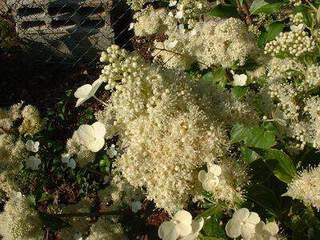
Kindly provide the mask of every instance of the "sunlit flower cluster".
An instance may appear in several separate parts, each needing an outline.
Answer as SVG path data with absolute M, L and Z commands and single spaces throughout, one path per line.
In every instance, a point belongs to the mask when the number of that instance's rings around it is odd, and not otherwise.
M 232 160 L 224 159 L 220 165 L 214 164 L 208 164 L 207 171 L 201 170 L 198 174 L 198 179 L 201 183 L 203 189 L 208 192 L 212 194 L 213 199 L 216 201 L 223 201 L 233 206 L 240 202 L 242 199 L 242 189 L 245 184 L 247 180 L 245 172 L 245 169 L 241 169 L 241 166 L 235 166 Z
M 225 20 L 215 20 L 201 21 L 197 22 L 192 30 L 186 30 L 183 28 L 179 28 L 167 32 L 169 38 L 162 42 L 155 42 L 155 48 L 154 55 L 157 59 L 161 58 L 163 63 L 170 68 L 186 69 L 190 67 L 192 63 L 196 62 L 203 68 L 220 65 L 224 67 L 230 67 L 233 65 L 244 65 L 245 61 L 250 57 L 252 57 L 258 52 L 253 36 L 249 33 L 245 24 L 240 20 L 233 18 L 229 18 Z
M 224 155 L 224 150 L 229 145 L 222 126 L 215 121 L 222 117 L 219 107 L 227 107 L 220 103 L 206 109 L 208 98 L 194 98 L 192 83 L 187 80 L 184 75 L 177 75 L 171 71 L 161 72 L 152 66 L 146 64 L 135 55 L 123 55 L 122 50 L 112 47 L 104 55 L 103 60 L 108 59 L 109 64 L 104 67 L 100 79 L 105 79 L 107 88 L 113 87 L 116 91 L 111 95 L 110 103 L 103 112 L 96 115 L 99 121 L 105 124 L 107 129 L 120 137 L 120 147 L 125 151 L 117 160 L 116 165 L 127 181 L 135 187 L 147 187 L 147 199 L 154 200 L 158 207 L 163 208 L 173 213 L 176 209 L 183 208 L 189 197 L 196 194 L 197 169 Z M 120 54 L 120 60 L 111 57 Z M 233 201 L 233 195 L 229 195 L 229 200 Z M 235 170 L 229 165 L 230 172 Z M 174 84 L 171 79 L 175 79 Z
M 90 235 L 85 239 L 90 240 L 124 240 L 125 238 L 125 234 L 124 236 L 123 230 L 120 224 L 115 222 L 112 220 L 102 217 L 100 217 L 98 221 L 91 226 L 90 231 Z
M 309 169 L 310 170 L 307 169 L 301 172 L 288 186 L 288 190 L 286 194 L 284 195 L 292 197 L 293 199 L 297 199 L 303 201 L 304 204 L 308 206 L 312 206 L 318 209 L 319 211 L 320 207 L 320 193 L 319 189 L 320 187 L 319 183 L 320 179 L 320 168 L 318 165 L 317 167 Z
M 155 34 L 159 34 L 163 32 L 167 29 L 167 27 L 165 23 L 168 16 L 168 13 L 165 8 L 155 9 L 152 7 L 148 7 L 143 10 L 144 11 L 138 12 L 133 16 L 136 21 L 133 26 L 134 26 L 134 31 L 136 36 L 145 36 Z
M 20 193 L 15 193 L 5 205 L 4 212 L 0 214 L 0 233 L 3 237 L 4 240 L 41 240 L 44 236 L 44 232 L 42 228 L 42 224 L 40 219 L 36 211 L 32 209 L 28 202 L 27 198 Z
M 312 52 L 315 48 L 316 44 L 313 38 L 304 30 L 303 25 L 300 28 L 300 25 L 289 32 L 281 32 L 276 38 L 276 39 L 266 44 L 265 49 L 265 54 L 271 54 L 272 56 L 276 56 L 281 54 L 288 55 L 294 57 L 299 57 L 307 53 Z

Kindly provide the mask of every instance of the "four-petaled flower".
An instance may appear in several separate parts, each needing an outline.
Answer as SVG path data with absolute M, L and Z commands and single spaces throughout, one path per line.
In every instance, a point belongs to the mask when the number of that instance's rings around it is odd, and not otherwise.
M 77 131 L 76 130 L 75 134 L 80 144 L 84 146 L 89 150 L 93 152 L 97 152 L 101 149 L 102 149 L 105 143 L 105 141 L 104 137 L 106 133 L 106 130 L 105 125 L 99 122 L 95 122 L 94 124 L 90 125 L 81 125 Z
M 198 175 L 198 179 L 202 184 L 203 189 L 209 192 L 213 190 L 219 183 L 219 176 L 221 175 L 222 171 L 221 167 L 215 164 L 208 166 L 208 172 L 201 170 Z
M 258 214 L 254 212 L 250 212 L 247 208 L 242 208 L 240 209 L 235 211 L 232 218 L 229 220 L 225 227 L 226 233 L 229 237 L 234 239 L 240 236 L 245 240 L 251 240 L 255 233 L 255 229 L 256 225 L 260 222 L 260 218 Z
M 103 82 L 101 79 L 99 79 L 92 83 L 92 85 L 90 84 L 86 84 L 82 86 L 77 89 L 74 95 L 78 99 L 76 103 L 76 107 L 80 106 L 83 103 L 90 98 L 93 97 L 100 86 Z
M 39 151 L 39 147 L 40 143 L 38 141 L 34 142 L 33 140 L 28 140 L 25 145 L 27 150 L 31 152 L 34 152 L 35 153 Z
M 232 70 L 231 72 L 233 76 L 233 86 L 245 86 L 247 83 L 248 78 L 246 74 L 235 74 Z
M 184 210 L 179 210 L 174 216 L 171 221 L 166 221 L 161 224 L 158 230 L 158 234 L 161 239 L 166 240 L 194 240 L 198 237 L 199 233 L 203 226 L 204 222 L 203 218 L 202 218 L 198 221 L 192 220 L 192 217 L 190 213 Z
M 40 158 L 36 155 L 37 156 L 30 156 L 25 160 L 26 166 L 26 168 L 33 170 L 38 170 L 39 166 L 41 163 L 41 162 Z
M 276 240 L 278 239 L 277 234 L 279 230 L 279 229 L 278 225 L 274 222 L 270 222 L 266 224 L 262 221 L 261 221 L 256 225 L 255 230 L 255 234 L 252 240 Z
M 61 160 L 64 164 L 65 162 L 69 168 L 74 169 L 76 168 L 76 163 L 74 159 L 72 158 L 70 154 L 66 153 L 64 154 L 61 155 Z

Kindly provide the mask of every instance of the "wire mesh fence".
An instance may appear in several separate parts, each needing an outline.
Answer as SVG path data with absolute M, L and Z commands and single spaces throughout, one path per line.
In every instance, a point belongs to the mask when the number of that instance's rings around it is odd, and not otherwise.
M 0 15 L 10 15 L 13 19 L 17 35 L 28 45 L 35 60 L 50 62 L 58 62 L 64 64 L 76 65 L 80 63 L 91 64 L 95 63 L 98 58 L 100 51 L 105 49 L 113 43 L 115 43 L 127 49 L 131 48 L 132 33 L 129 29 L 132 17 L 132 11 L 126 4 L 124 0 L 0 0 Z

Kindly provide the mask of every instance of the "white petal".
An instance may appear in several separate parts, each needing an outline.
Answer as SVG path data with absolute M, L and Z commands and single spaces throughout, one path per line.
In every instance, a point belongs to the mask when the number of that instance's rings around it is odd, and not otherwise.
M 94 132 L 93 128 L 89 125 L 88 125 L 84 124 L 86 125 L 81 125 L 77 131 L 77 133 L 80 143 L 86 146 L 91 142 L 94 141 L 95 137 L 94 136 Z
M 92 86 L 90 84 L 86 84 L 82 86 L 77 89 L 74 95 L 77 98 L 85 98 L 89 96 L 91 91 L 92 91 Z
M 259 235 L 263 235 L 264 231 L 265 223 L 262 221 L 260 221 L 255 227 L 255 229 L 256 235 L 261 236 Z
M 95 152 L 97 152 L 103 148 L 105 143 L 105 140 L 101 138 L 99 138 L 94 141 L 89 143 L 87 147 L 90 151 Z
M 202 185 L 204 189 L 205 190 L 209 192 L 214 190 L 213 189 L 219 184 L 219 179 L 217 177 L 213 177 L 215 178 L 208 179 L 204 182 L 203 183 Z
M 137 213 L 142 207 L 142 203 L 139 201 L 135 201 L 131 203 L 131 208 L 132 212 Z
M 202 170 L 200 171 L 199 171 L 198 175 L 198 179 L 202 184 L 206 179 L 206 175 L 207 175 L 206 171 Z
M 175 224 L 173 222 L 165 221 L 160 226 L 158 230 L 158 235 L 161 239 L 165 240 L 170 239 L 167 237 L 172 237 L 176 236 L 176 237 L 172 239 L 176 240 L 178 236 L 175 229 Z
M 103 81 L 99 79 L 95 81 L 94 81 L 92 85 L 92 90 L 90 91 L 90 95 L 93 96 L 99 88 L 103 82 Z
M 181 210 L 179 211 L 174 215 L 173 220 L 178 221 L 176 222 L 183 223 L 189 225 L 193 224 L 192 223 L 192 216 L 189 212 L 184 210 Z
M 272 236 L 276 235 L 278 233 L 279 229 L 278 225 L 274 222 L 269 222 L 271 223 L 267 223 L 264 228 L 265 230 L 269 232 Z
M 195 233 L 200 232 L 204 224 L 204 220 L 205 219 L 201 218 L 200 219 L 196 221 L 196 220 L 192 222 L 192 232 Z
M 239 74 L 234 74 L 233 77 L 234 78 L 233 85 L 236 86 L 245 86 L 247 81 L 247 75 L 243 74 L 237 75 Z
M 209 167 L 208 172 L 209 172 L 215 175 L 216 176 L 220 176 L 222 171 L 221 167 L 219 165 L 213 164 L 213 165 Z
M 250 211 L 246 208 L 243 208 L 236 210 L 235 213 L 234 213 L 232 218 L 237 219 L 241 221 L 245 221 L 249 216 L 250 215 Z
M 239 221 L 236 221 L 238 220 L 233 218 L 229 220 L 225 227 L 226 234 L 231 238 L 236 238 L 240 236 L 241 234 L 241 225 Z
M 70 158 L 71 158 L 71 155 L 69 153 L 65 153 L 61 155 L 61 161 L 64 163 L 68 163 Z
M 81 105 L 83 103 L 89 99 L 89 97 L 85 97 L 87 98 L 79 98 L 76 103 L 75 107 L 77 107 Z
M 192 233 L 192 228 L 191 224 L 187 224 L 182 222 L 183 223 L 180 223 L 176 224 L 176 230 L 179 236 L 183 237 L 188 235 Z
M 76 168 L 76 163 L 74 159 L 72 158 L 68 161 L 67 165 L 69 168 L 74 169 Z
M 250 212 L 250 214 L 248 218 L 246 219 L 246 223 L 250 223 L 255 225 L 259 223 L 260 222 L 260 218 L 258 214 L 255 212 Z
M 255 227 L 256 225 L 251 224 L 247 223 L 245 224 L 243 224 L 241 228 L 241 235 L 244 240 L 249 240 L 254 236 L 255 232 Z
M 96 122 L 93 124 L 92 125 L 94 132 L 94 136 L 97 138 L 104 138 L 105 134 L 106 134 L 106 130 L 105 125 L 99 122 Z
M 34 156 L 29 156 L 26 160 L 26 167 L 33 170 L 37 170 L 40 164 L 41 164 L 41 160 L 38 157 Z

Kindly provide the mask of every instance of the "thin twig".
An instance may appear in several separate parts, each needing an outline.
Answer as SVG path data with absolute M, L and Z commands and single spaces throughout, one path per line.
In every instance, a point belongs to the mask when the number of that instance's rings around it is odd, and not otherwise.
M 248 24 L 252 24 L 252 20 L 251 15 L 250 13 L 248 3 L 247 5 L 246 1 L 243 1 L 242 5 L 239 0 L 236 0 L 237 7 L 238 13 L 239 11 L 240 16 L 243 15 L 245 16 L 246 23 Z
M 170 50 L 167 49 L 154 47 L 154 49 L 162 51 L 164 51 L 178 55 L 184 57 L 189 57 L 187 55 L 180 53 Z M 200 63 L 206 66 L 206 64 L 200 61 L 197 61 Z
M 93 98 L 105 106 L 108 106 L 107 103 L 106 103 L 98 98 L 94 95 Z
M 76 213 L 71 213 L 53 214 L 49 214 L 49 216 L 57 218 L 64 218 L 81 217 L 92 217 L 107 216 L 116 215 L 120 215 L 124 212 L 123 211 L 117 210 L 113 211 L 103 212 L 94 212 L 86 213 L 82 212 Z

